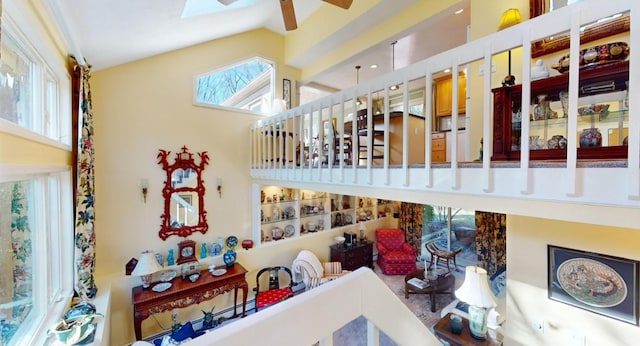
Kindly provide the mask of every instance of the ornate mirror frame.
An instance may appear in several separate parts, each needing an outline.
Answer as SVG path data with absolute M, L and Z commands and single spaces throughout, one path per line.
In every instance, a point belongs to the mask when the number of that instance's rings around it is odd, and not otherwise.
M 166 178 L 162 192 L 164 199 L 164 210 L 161 216 L 161 228 L 159 232 L 159 237 L 164 240 L 173 235 L 182 237 L 186 237 L 196 232 L 200 232 L 204 234 L 208 231 L 208 227 L 204 205 L 205 188 L 202 178 L 202 172 L 209 161 L 209 157 L 206 151 L 197 154 L 200 158 L 200 163 L 198 164 L 194 161 L 193 154 L 189 152 L 187 147 L 183 146 L 180 152 L 176 153 L 174 163 L 170 165 L 168 158 L 171 152 L 160 149 L 157 156 L 158 162 L 166 173 Z M 197 201 L 198 221 L 193 225 L 188 225 L 176 223 L 172 218 L 171 209 L 173 196 L 180 194 L 189 194 L 194 193 Z M 175 171 L 189 172 L 193 171 L 195 174 L 195 186 L 178 186 L 173 178 Z
M 621 17 L 595 25 L 591 26 L 583 31 L 580 36 L 581 44 L 586 43 L 610 36 L 625 32 L 630 31 L 630 16 L 624 15 Z M 568 49 L 570 41 L 569 35 L 556 36 L 552 39 L 545 39 L 532 43 L 531 52 L 532 59 L 534 58 L 556 52 L 557 51 Z M 534 18 L 547 12 L 549 0 L 530 0 L 530 18 Z

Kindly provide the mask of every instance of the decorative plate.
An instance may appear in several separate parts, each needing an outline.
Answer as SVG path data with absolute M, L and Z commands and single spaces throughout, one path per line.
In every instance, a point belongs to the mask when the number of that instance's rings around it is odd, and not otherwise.
M 235 236 L 229 236 L 228 238 L 227 236 L 226 243 L 227 247 L 231 248 L 232 249 L 236 247 L 238 243 L 238 238 Z
M 627 287 L 621 276 L 613 269 L 605 264 L 600 262 L 585 258 L 575 258 L 562 262 L 559 266 L 556 272 L 558 281 L 563 289 L 570 295 L 577 300 L 585 304 L 596 307 L 610 307 L 615 306 L 624 301 L 627 295 Z
M 211 274 L 215 276 L 219 276 L 224 275 L 227 271 L 226 269 L 222 268 L 214 270 L 213 271 L 212 269 Z
M 153 286 L 152 290 L 156 292 L 162 292 L 170 288 L 172 284 L 169 282 L 161 282 L 163 283 L 159 283 L 154 286 Z
M 351 214 L 347 213 L 344 218 L 345 222 L 345 224 L 352 224 L 353 222 L 353 218 Z
M 290 237 L 294 235 L 295 233 L 295 227 L 292 225 L 287 225 L 286 227 L 285 225 L 284 233 L 285 237 Z
M 287 219 L 291 219 L 295 218 L 296 214 L 295 209 L 292 207 L 288 207 L 285 209 L 286 217 Z
M 161 273 L 160 277 L 162 282 L 168 282 L 172 280 L 176 277 L 177 274 L 175 270 L 169 270 Z

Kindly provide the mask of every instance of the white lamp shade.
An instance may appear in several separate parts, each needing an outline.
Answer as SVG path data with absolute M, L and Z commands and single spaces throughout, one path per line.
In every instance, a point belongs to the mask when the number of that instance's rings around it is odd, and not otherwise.
M 146 251 L 141 254 L 135 267 L 131 274 L 135 276 L 140 276 L 152 274 L 161 270 L 162 268 L 155 257 L 155 253 L 150 251 Z
M 482 268 L 474 266 L 467 266 L 466 268 L 464 281 L 461 287 L 455 291 L 456 297 L 467 304 L 484 308 L 491 308 L 497 305 L 496 299 L 489 287 L 488 282 L 487 271 Z

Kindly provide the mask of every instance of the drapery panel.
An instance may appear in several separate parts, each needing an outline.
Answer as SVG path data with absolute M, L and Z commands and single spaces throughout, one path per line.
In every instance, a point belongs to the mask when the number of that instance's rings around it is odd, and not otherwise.
M 399 226 L 405 233 L 406 242 L 413 246 L 417 251 L 415 255 L 419 257 L 421 252 L 422 234 L 423 212 L 423 205 L 421 204 L 402 202 L 400 206 L 400 215 Z
M 76 293 L 83 299 L 93 299 L 97 293 L 94 277 L 95 263 L 95 241 L 96 243 L 94 224 L 95 218 L 94 209 L 95 191 L 93 130 L 93 118 L 90 85 L 89 81 L 91 74 L 90 66 L 79 64 L 75 58 L 71 57 L 73 65 L 73 76 L 72 91 L 75 95 L 73 107 L 76 114 L 77 124 L 74 128 L 77 133 L 76 149 L 75 186 L 75 286 Z
M 489 277 L 500 269 L 506 268 L 506 215 L 504 214 L 479 211 L 475 211 L 476 231 L 476 243 L 477 265 L 487 270 Z

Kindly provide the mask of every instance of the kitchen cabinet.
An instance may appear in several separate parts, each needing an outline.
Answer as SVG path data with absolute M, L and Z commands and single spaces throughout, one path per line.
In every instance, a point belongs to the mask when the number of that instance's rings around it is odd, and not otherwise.
M 530 149 L 530 159 L 535 160 L 566 159 L 568 119 L 562 106 L 561 95 L 568 90 L 568 73 L 531 82 L 531 99 L 534 104 L 530 107 L 531 115 L 521 115 L 521 85 L 493 89 L 494 102 L 493 117 L 493 147 L 492 160 L 519 160 L 521 148 Z M 600 67 L 582 70 L 579 74 L 579 91 L 577 129 L 577 159 L 610 159 L 627 157 L 627 150 L 624 137 L 628 127 L 628 114 L 626 110 L 628 72 L 629 62 L 625 61 Z M 523 121 L 529 121 L 530 129 L 529 138 L 521 138 L 521 126 Z
M 452 115 L 452 77 L 450 76 L 435 79 L 435 116 L 448 116 Z M 464 114 L 466 110 L 466 80 L 464 74 L 459 74 L 458 83 L 458 114 Z
M 438 133 L 432 133 L 431 138 L 431 159 L 433 163 L 442 162 L 446 162 L 446 132 L 440 132 Z

